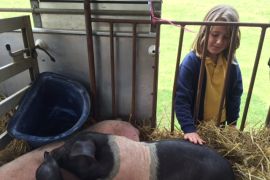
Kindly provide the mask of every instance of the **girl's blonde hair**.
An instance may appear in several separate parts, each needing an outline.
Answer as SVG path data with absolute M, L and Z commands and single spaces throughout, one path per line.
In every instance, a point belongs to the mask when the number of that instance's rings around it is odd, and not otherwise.
M 214 7 L 205 15 L 204 21 L 213 22 L 239 22 L 239 16 L 236 10 L 232 7 L 228 5 L 218 5 Z M 202 26 L 201 26 L 197 36 L 194 42 L 192 47 L 196 52 L 198 54 L 201 56 L 202 56 L 203 48 L 206 37 L 206 26 L 204 25 Z M 235 44 L 233 51 L 233 55 L 234 55 L 237 48 L 239 47 L 240 43 L 240 32 L 239 28 L 237 28 L 237 32 Z M 229 47 L 228 46 L 223 52 L 224 57 L 227 58 L 229 49 Z M 230 38 L 231 37 L 232 31 L 232 26 L 227 26 L 229 34 Z

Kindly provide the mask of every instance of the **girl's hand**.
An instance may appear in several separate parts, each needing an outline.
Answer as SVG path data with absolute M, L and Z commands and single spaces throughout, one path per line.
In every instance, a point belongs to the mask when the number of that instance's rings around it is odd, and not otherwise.
M 184 139 L 189 141 L 195 144 L 200 144 L 201 145 L 205 143 L 207 143 L 195 132 L 191 132 L 193 133 L 188 133 L 184 134 Z

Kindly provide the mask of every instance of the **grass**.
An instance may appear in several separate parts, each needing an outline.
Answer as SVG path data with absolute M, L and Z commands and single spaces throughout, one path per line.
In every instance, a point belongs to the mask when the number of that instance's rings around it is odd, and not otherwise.
M 0 8 L 30 8 L 30 0 L 1 0 L 0 3 Z M 11 13 L 5 12 L 1 12 L 0 15 L 0 19 L 10 17 L 14 17 L 22 15 L 32 15 L 29 13 L 17 13 L 13 12 Z
M 168 127 L 170 123 L 171 103 L 171 98 L 177 51 L 179 32 L 179 28 L 173 26 L 165 25 L 161 27 L 161 38 L 159 76 L 158 103 L 157 116 L 158 124 Z M 264 122 L 267 114 L 270 103 L 270 95 L 269 91 L 270 87 L 270 71 L 267 63 L 270 56 L 269 50 L 270 48 L 270 34 L 268 29 L 266 35 L 255 82 L 247 118 L 247 124 L 253 126 Z M 224 4 L 224 0 L 206 0 L 202 1 L 194 0 L 164 0 L 162 6 L 162 18 L 171 19 L 181 21 L 201 21 L 209 9 L 218 4 Z M 256 28 L 246 28 L 241 28 L 242 35 L 240 48 L 237 52 L 237 56 L 242 72 L 244 87 L 244 92 L 242 100 L 240 118 L 241 119 L 249 87 L 253 67 L 259 39 L 260 29 Z M 264 0 L 250 1 L 242 0 L 226 0 L 226 4 L 230 4 L 238 10 L 241 22 L 251 22 L 270 23 L 270 0 Z M 198 27 L 191 26 L 187 28 L 195 32 L 185 32 L 185 37 L 183 46 L 182 57 L 189 52 L 193 40 L 198 30 Z M 30 7 L 30 0 L 14 0 L 10 1 L 6 0 L 1 0 L 0 5 L 1 8 L 7 7 L 5 8 L 18 7 L 23 8 Z M 0 18 L 15 16 L 21 15 L 23 13 L 0 13 Z

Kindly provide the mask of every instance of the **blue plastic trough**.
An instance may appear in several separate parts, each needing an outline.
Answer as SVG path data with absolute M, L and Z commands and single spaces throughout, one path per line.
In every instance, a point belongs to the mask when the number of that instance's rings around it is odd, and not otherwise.
M 21 102 L 14 116 L 9 122 L 7 130 L 10 135 L 18 139 L 22 139 L 26 141 L 34 148 L 56 141 L 61 140 L 66 138 L 82 127 L 88 118 L 90 113 L 90 99 L 87 90 L 80 84 L 61 75 L 49 72 L 45 72 L 40 74 L 40 75 L 23 97 Z

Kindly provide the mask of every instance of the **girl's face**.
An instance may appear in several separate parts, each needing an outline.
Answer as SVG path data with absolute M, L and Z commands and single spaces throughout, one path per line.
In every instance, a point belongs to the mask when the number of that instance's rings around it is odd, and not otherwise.
M 227 26 L 213 26 L 209 34 L 207 50 L 208 50 L 208 56 L 212 58 L 212 59 L 216 59 L 218 55 L 228 47 L 230 38 L 229 35 L 228 31 L 226 27 Z

